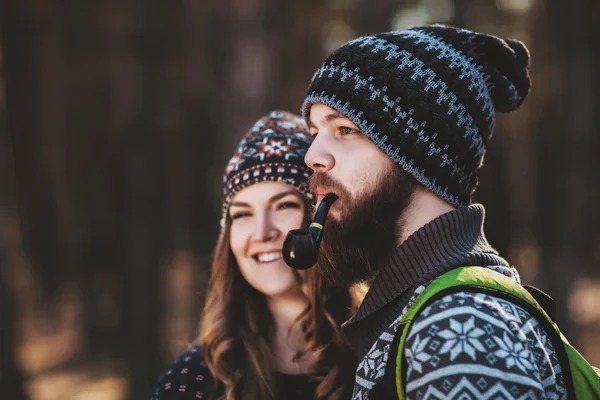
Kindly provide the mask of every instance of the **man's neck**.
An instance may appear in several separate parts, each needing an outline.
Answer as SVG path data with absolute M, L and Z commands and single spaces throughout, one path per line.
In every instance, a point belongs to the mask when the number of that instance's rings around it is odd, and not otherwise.
M 420 186 L 416 188 L 412 197 L 411 202 L 407 209 L 403 214 L 398 222 L 398 226 L 399 232 L 397 245 L 398 247 L 415 232 L 433 220 L 442 215 L 455 209 L 455 207 L 451 205 L 432 192 Z

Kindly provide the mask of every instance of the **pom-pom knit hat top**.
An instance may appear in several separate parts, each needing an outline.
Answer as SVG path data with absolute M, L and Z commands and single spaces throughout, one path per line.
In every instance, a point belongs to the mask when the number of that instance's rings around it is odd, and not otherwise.
M 367 135 L 369 139 L 419 182 L 456 207 L 463 207 L 469 205 L 477 183 L 476 173 L 482 164 L 486 144 L 494 129 L 496 112 L 509 112 L 519 108 L 530 90 L 529 65 L 529 52 L 521 42 L 441 25 L 431 25 L 361 37 L 347 43 L 336 50 L 327 58 L 314 75 L 302 108 L 304 119 L 309 120 L 311 106 L 316 103 L 325 104 L 346 116 Z

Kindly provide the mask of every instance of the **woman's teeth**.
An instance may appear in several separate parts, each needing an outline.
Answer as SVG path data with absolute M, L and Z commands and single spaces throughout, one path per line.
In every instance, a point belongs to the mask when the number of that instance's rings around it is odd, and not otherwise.
M 281 250 L 276 252 L 260 253 L 256 255 L 256 259 L 260 262 L 271 262 L 280 259 L 282 256 Z

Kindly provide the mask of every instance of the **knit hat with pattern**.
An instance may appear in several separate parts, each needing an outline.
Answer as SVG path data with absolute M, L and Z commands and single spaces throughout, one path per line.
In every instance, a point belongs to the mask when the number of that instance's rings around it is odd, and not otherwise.
M 221 224 L 222 228 L 225 222 L 229 204 L 234 195 L 242 189 L 256 183 L 267 181 L 277 181 L 284 182 L 294 187 L 311 200 L 313 196 L 308 187 L 308 179 L 312 172 L 304 161 L 304 157 L 312 141 L 305 123 L 301 117 L 282 111 L 274 111 L 259 119 L 244 136 L 234 155 L 229 162 L 223 178 L 223 194 L 224 198 Z
M 316 103 L 325 104 L 346 116 L 366 134 L 371 141 L 422 184 L 453 205 L 463 207 L 469 205 L 477 183 L 476 173 L 482 163 L 486 144 L 495 126 L 495 112 L 511 112 L 521 105 L 530 90 L 528 49 L 520 42 L 441 25 L 432 25 L 362 37 L 349 42 L 333 52 L 320 67 L 314 75 L 302 108 L 303 116 L 308 120 L 311 106 Z

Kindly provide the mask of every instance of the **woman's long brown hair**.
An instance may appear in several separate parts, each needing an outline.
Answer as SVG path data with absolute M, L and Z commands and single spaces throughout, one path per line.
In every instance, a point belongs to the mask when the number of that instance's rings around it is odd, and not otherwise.
M 212 399 L 226 400 L 251 399 L 274 399 L 276 395 L 273 380 L 273 373 L 271 341 L 274 331 L 274 320 L 268 310 L 265 296 L 249 285 L 240 272 L 230 247 L 230 235 L 231 221 L 228 217 L 215 249 L 210 280 L 202 317 L 199 339 L 202 354 L 214 378 L 215 384 L 211 395 Z M 310 352 L 314 361 L 314 378 L 317 382 L 314 399 L 338 399 L 349 395 L 354 379 L 356 359 L 342 337 L 340 326 L 352 313 L 360 300 L 359 290 L 350 290 L 326 286 L 313 270 L 303 272 L 302 278 L 306 283 L 309 305 L 293 323 L 300 324 L 307 341 L 307 348 L 296 355 L 297 359 Z M 306 225 L 309 220 L 310 204 L 305 199 Z

